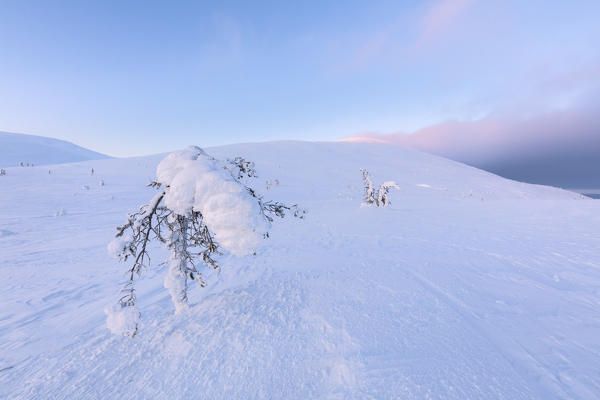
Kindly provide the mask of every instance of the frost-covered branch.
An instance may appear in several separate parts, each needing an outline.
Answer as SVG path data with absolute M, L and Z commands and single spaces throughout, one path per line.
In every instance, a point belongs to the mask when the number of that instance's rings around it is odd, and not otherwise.
M 233 159 L 227 159 L 227 163 L 225 167 L 230 171 L 233 177 L 239 181 L 244 178 L 256 178 L 257 174 L 255 168 L 255 162 L 248 161 L 241 157 L 236 157 Z

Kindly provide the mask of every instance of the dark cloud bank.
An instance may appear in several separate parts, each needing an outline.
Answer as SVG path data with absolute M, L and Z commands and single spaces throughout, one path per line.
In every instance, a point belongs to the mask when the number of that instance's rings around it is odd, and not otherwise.
M 571 188 L 593 188 L 600 189 L 600 106 L 594 107 L 587 106 L 582 108 L 549 112 L 528 118 L 516 119 L 496 118 L 492 117 L 472 122 L 461 122 L 451 121 L 431 126 L 409 135 L 403 133 L 389 134 L 372 134 L 362 135 L 366 139 L 372 139 L 401 145 L 446 157 L 478 167 L 508 178 L 522 181 Z

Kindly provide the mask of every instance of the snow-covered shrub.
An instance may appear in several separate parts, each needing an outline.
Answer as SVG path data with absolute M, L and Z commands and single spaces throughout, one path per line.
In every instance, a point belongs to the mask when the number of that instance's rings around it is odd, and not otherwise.
M 364 186 L 363 205 L 371 205 L 375 204 L 375 197 L 374 188 L 372 182 L 368 173 L 365 169 L 361 169 Z
M 390 205 L 389 192 L 390 188 L 400 189 L 398 185 L 393 181 L 386 181 L 375 191 L 373 184 L 370 178 L 369 173 L 365 169 L 361 169 L 363 180 L 364 185 L 363 206 L 369 206 L 374 205 L 378 207 L 382 206 L 383 207 Z
M 377 206 L 386 206 L 390 204 L 389 196 L 389 192 L 390 188 L 394 188 L 398 190 L 400 189 L 396 183 L 392 181 L 385 181 L 380 187 L 377 192 L 377 196 L 376 203 Z
M 6 175 L 6 171 L 5 170 L 0 168 L 0 176 Z
M 188 279 L 195 280 L 202 286 L 206 285 L 199 270 L 200 264 L 214 269 L 220 268 L 217 259 L 225 251 L 238 256 L 253 254 L 262 240 L 266 238 L 274 217 L 284 217 L 288 211 L 296 217 L 303 218 L 306 212 L 297 206 L 271 201 L 266 201 L 252 189 L 243 183 L 243 179 L 257 176 L 253 164 L 239 157 L 225 162 L 213 158 L 197 147 L 191 147 L 172 153 L 160 162 L 157 168 L 155 181 L 148 185 L 158 190 L 154 197 L 136 212 L 129 215 L 125 224 L 117 228 L 116 238 L 109 246 L 109 250 L 122 261 L 134 260 L 127 272 L 129 279 L 122 292 L 117 311 L 135 306 L 134 277 L 141 274 L 143 268 L 149 267 L 150 261 L 148 244 L 154 240 L 161 241 L 170 252 L 169 269 L 163 284 L 169 291 L 177 313 L 187 307 Z M 108 315 L 113 321 L 120 321 L 119 317 L 111 317 L 115 313 Z M 132 322 L 124 331 L 131 333 Z M 129 336 L 135 336 L 137 329 Z

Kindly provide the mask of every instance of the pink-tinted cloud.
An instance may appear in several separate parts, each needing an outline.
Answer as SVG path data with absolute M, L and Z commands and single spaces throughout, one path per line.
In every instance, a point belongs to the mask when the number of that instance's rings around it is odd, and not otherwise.
M 410 14 L 399 15 L 374 29 L 355 35 L 339 38 L 330 46 L 331 50 L 328 55 L 334 54 L 335 70 L 356 71 L 376 63 L 399 63 L 413 57 L 414 50 L 422 48 L 436 37 L 449 31 L 468 7 L 475 0 L 434 0 L 427 8 L 418 10 Z
M 353 141 L 369 141 L 401 145 L 407 147 L 439 155 L 492 171 L 511 178 L 528 181 L 566 186 L 600 186 L 600 116 L 592 105 L 564 110 L 558 110 L 539 114 L 533 117 L 517 119 L 491 117 L 475 121 L 449 121 L 433 125 L 419 130 L 410 135 L 403 133 L 388 134 L 364 133 L 356 136 Z
M 416 45 L 420 46 L 429 41 L 449 28 L 457 19 L 461 14 L 474 0 L 439 0 L 432 5 L 424 16 L 421 22 L 421 33 Z

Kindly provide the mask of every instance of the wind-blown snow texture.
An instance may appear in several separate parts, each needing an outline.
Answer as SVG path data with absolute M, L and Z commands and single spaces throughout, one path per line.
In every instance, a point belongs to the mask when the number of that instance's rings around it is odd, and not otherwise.
M 189 310 L 173 316 L 168 294 L 162 286 L 166 265 L 147 270 L 139 283 L 140 334 L 134 339 L 112 335 L 106 327 L 103 309 L 113 303 L 125 270 L 106 253 L 106 246 L 125 213 L 151 198 L 152 189 L 144 189 L 162 156 L 94 161 L 55 167 L 49 176 L 46 168 L 10 168 L 0 183 L 0 398 L 25 399 L 169 398 L 245 399 L 256 398 L 423 399 L 505 398 L 509 399 L 598 398 L 600 382 L 600 202 L 557 189 L 514 182 L 444 159 L 387 145 L 283 142 L 210 148 L 207 152 L 220 159 L 239 155 L 255 161 L 259 177 L 255 187 L 263 191 L 265 179 L 279 179 L 280 185 L 267 192 L 270 198 L 299 203 L 310 211 L 305 221 L 288 218 L 276 225 L 256 256 L 225 257 L 220 275 L 207 276 L 209 287 L 192 289 Z M 393 180 L 400 186 L 389 208 L 360 207 L 362 196 L 361 168 L 367 168 L 376 180 Z
M 90 160 L 104 159 L 109 157 L 65 141 L 51 138 L 32 135 L 21 134 L 4 132 L 0 132 L 0 168 L 18 166 L 21 162 L 25 164 L 44 165 L 66 163 Z

